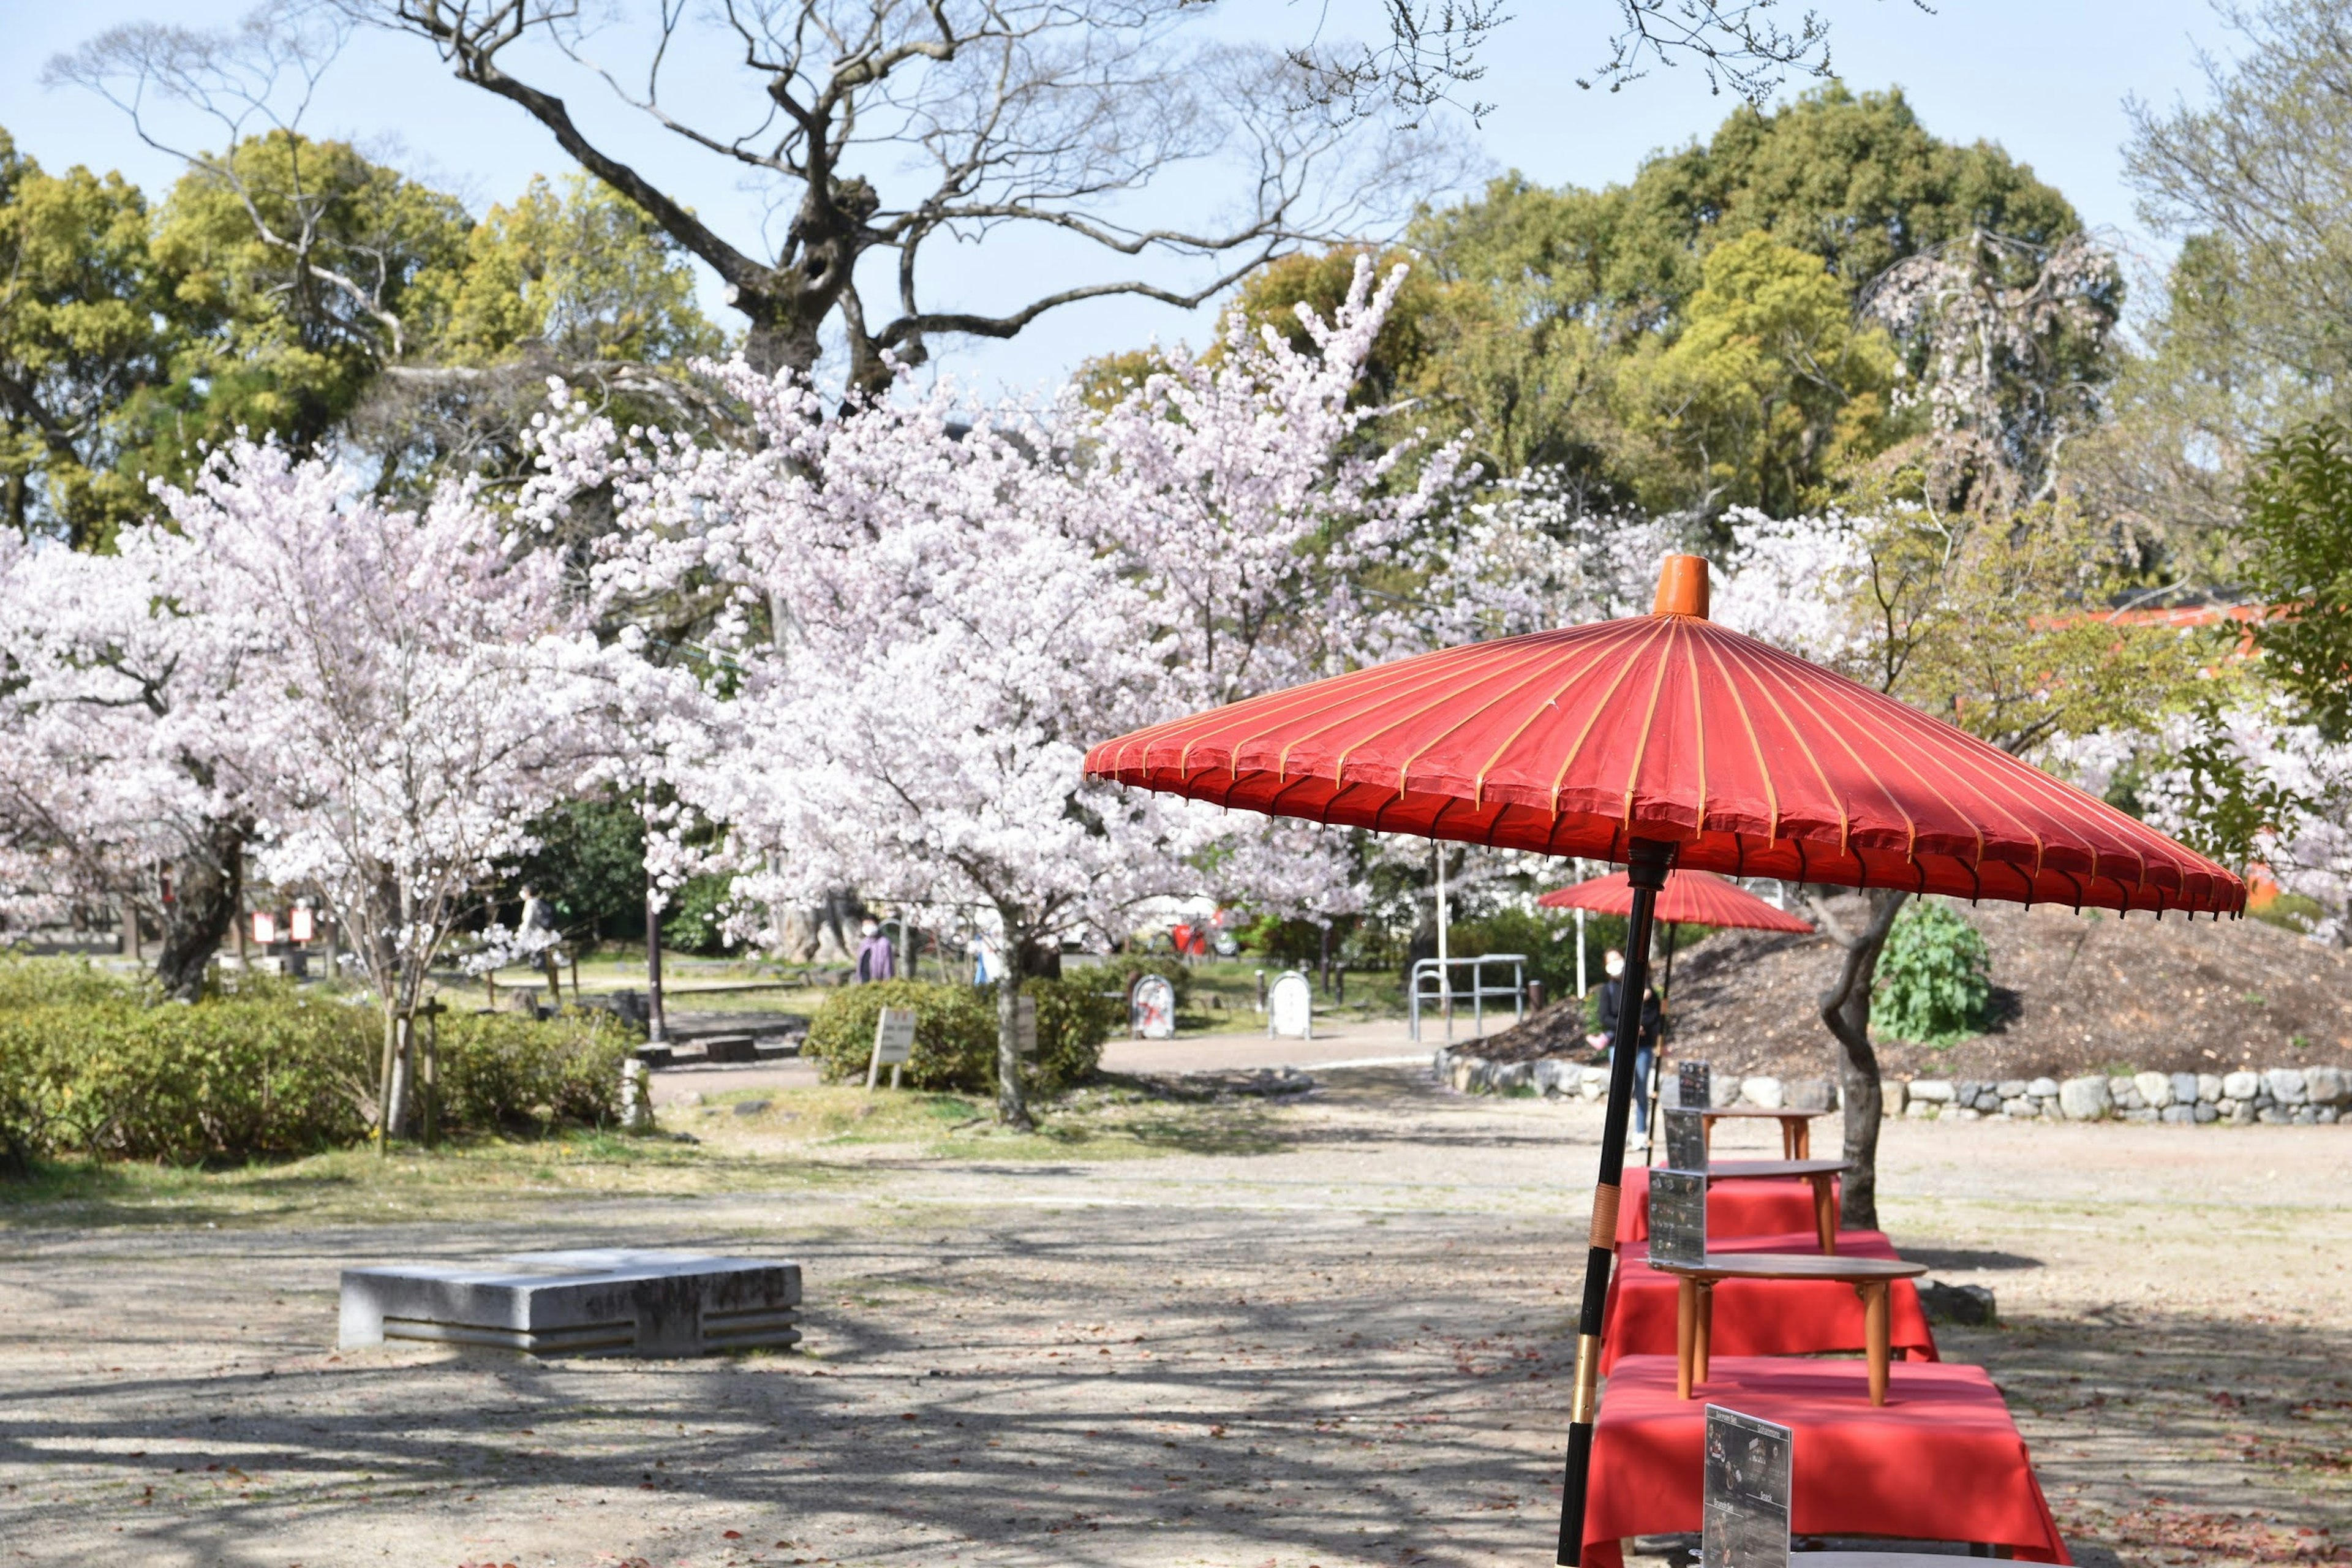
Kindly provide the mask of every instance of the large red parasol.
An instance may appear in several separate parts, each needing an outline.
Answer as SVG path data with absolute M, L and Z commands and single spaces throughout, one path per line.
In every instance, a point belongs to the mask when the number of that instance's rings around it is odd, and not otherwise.
M 1810 934 L 1813 926 L 1709 872 L 1677 869 L 1669 875 L 1656 895 L 1653 918 L 1668 925 L 1664 991 L 1668 1008 L 1672 1004 L 1671 974 L 1676 945 L 1673 930 L 1682 922 L 1715 927 Z M 1617 872 L 1544 893 L 1535 900 L 1539 906 L 1626 916 L 1632 913 L 1636 891 L 1627 872 Z M 1651 1153 L 1654 1152 L 1660 1064 L 1654 1056 L 1649 1082 L 1639 1089 L 1650 1105 L 1647 1124 L 1651 1130 Z M 1662 1016 L 1658 1057 L 1663 1057 L 1670 1012 Z
M 1719 928 L 1760 930 L 1810 934 L 1814 928 L 1802 919 L 1780 909 L 1711 873 L 1679 868 L 1668 876 L 1655 900 L 1654 919 L 1671 923 L 1690 923 Z M 1632 913 L 1634 889 L 1626 872 L 1615 872 L 1538 896 L 1538 906 L 1624 916 Z
M 1636 1037 L 1657 894 L 1672 868 L 2010 900 L 2218 914 L 2242 910 L 2246 890 L 2237 877 L 2127 816 L 1937 720 L 1845 679 L 1707 621 L 1707 563 L 1700 557 L 1668 558 L 1652 615 L 1441 651 L 1253 699 L 1096 745 L 1085 760 L 1089 776 L 1320 822 L 1628 863 L 1633 889 L 1619 1039 Z M 1622 1051 L 1611 1070 L 1582 1301 L 1558 1562 L 1579 1562 L 1602 1329 L 1633 1091 L 1633 1052 Z

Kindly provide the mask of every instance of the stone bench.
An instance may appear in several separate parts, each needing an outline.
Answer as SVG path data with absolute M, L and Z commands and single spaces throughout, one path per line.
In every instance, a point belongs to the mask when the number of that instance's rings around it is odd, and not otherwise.
M 404 1339 L 482 1345 L 541 1355 L 678 1357 L 797 1343 L 802 1271 L 797 1264 L 648 1250 L 599 1249 L 518 1254 L 477 1266 L 404 1264 L 345 1269 L 341 1275 L 340 1342 L 344 1348 Z

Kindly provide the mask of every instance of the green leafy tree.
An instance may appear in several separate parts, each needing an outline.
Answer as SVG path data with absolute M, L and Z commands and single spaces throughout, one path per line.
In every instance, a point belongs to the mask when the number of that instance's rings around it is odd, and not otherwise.
M 1871 1006 L 1871 1026 L 1887 1037 L 1931 1045 L 1948 1044 L 1980 1029 L 1990 994 L 1990 952 L 1980 932 L 1940 901 L 1921 900 L 1913 902 L 1895 923 L 1880 960 Z
M 159 286 L 149 248 L 150 217 L 142 195 L 116 174 L 99 176 L 79 165 L 57 177 L 46 174 L 0 131 L 0 510 L 19 533 L 51 532 L 80 549 L 103 543 L 120 523 L 144 509 L 146 495 L 139 466 L 123 461 L 126 426 L 135 423 L 142 403 L 169 378 L 179 333 L 173 302 Z
M 2250 544 L 2247 560 L 2250 583 L 2277 612 L 2259 626 L 2256 634 L 2268 671 L 2332 740 L 2352 735 L 2352 430 L 2334 417 L 2322 417 L 2291 430 L 2263 447 L 2244 488 L 2243 505 Z

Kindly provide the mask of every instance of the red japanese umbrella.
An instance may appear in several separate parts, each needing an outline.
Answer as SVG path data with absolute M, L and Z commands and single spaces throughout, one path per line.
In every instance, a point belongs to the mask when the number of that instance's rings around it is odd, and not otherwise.
M 1747 929 L 1811 934 L 1813 926 L 1707 871 L 1678 870 L 1669 875 L 1654 898 L 1654 919 L 1667 923 L 1664 993 L 1671 1007 L 1671 973 L 1675 948 L 1675 928 L 1681 923 L 1696 923 L 1721 929 Z M 1627 916 L 1632 913 L 1635 893 L 1628 872 L 1615 872 L 1538 896 L 1538 906 Z M 1664 1031 L 1672 1013 L 1662 1016 L 1660 1050 L 1653 1059 L 1650 1081 L 1638 1089 L 1647 1100 L 1654 1153 L 1660 1066 L 1656 1057 L 1664 1055 Z
M 2239 878 L 2119 811 L 1923 712 L 1707 620 L 1707 564 L 1702 557 L 1668 557 L 1652 615 L 1447 649 L 1244 700 L 1098 744 L 1086 757 L 1087 775 L 1222 804 L 1332 824 L 1627 863 L 1633 893 L 1619 1039 L 1636 1037 L 1657 896 L 1670 868 L 2120 910 L 2241 912 L 2246 893 Z M 1558 1561 L 1579 1562 L 1602 1328 L 1633 1089 L 1633 1052 L 1619 1052 L 1611 1073 L 1580 1330 Z

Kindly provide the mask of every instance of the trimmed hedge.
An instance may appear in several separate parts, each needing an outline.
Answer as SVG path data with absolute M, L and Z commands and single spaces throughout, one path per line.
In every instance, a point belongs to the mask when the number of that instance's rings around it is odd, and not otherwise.
M 868 1068 L 879 1011 L 886 1006 L 912 1008 L 917 1016 L 915 1044 L 901 1080 L 916 1089 L 992 1093 L 996 1085 L 998 1025 L 995 987 L 909 981 L 894 981 L 841 988 L 824 1003 L 813 1021 L 803 1051 L 817 1062 L 827 1081 L 863 1080 Z M 1119 1000 L 1096 994 L 1093 983 L 1032 979 L 1022 988 L 1037 1001 L 1038 1050 L 1024 1078 L 1031 1091 L 1049 1095 L 1087 1079 L 1098 1067 L 1103 1042 L 1122 1018 Z
M 178 1161 L 307 1153 L 366 1141 L 383 1039 L 381 1015 L 373 1007 L 249 978 L 231 995 L 194 1005 L 147 1005 L 144 993 L 95 973 L 22 960 L 1 965 L 0 1047 L 0 1163 L 20 1168 L 27 1160 L 71 1152 L 100 1157 Z M 512 1016 L 444 1015 L 440 1022 L 437 1058 L 444 1131 L 463 1134 L 618 1120 L 621 1063 L 634 1043 L 633 1033 L 608 1015 L 594 1013 L 541 1023 Z

